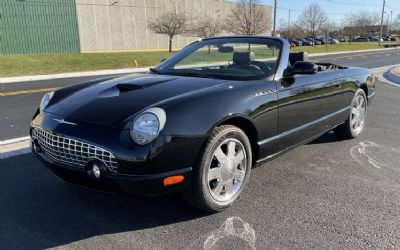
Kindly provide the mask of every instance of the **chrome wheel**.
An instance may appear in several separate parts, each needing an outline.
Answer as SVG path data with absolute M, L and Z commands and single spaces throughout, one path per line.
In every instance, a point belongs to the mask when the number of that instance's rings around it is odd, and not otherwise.
M 361 133 L 364 127 L 366 118 L 366 101 L 363 95 L 357 95 L 355 99 L 352 106 L 351 111 L 350 126 L 353 131 L 353 133 L 357 135 Z
M 234 199 L 235 195 L 238 194 L 243 184 L 245 178 L 247 165 L 247 157 L 245 149 L 242 143 L 238 140 L 233 138 L 229 138 L 220 143 L 214 153 L 206 174 L 207 178 L 208 188 L 212 198 L 219 202 L 226 202 Z

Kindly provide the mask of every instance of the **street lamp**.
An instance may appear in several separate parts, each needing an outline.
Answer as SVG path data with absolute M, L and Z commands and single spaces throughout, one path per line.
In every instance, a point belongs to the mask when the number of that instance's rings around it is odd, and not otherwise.
M 384 0 L 383 1 L 382 10 L 381 19 L 381 23 L 380 32 L 379 47 L 381 44 L 381 39 L 384 39 L 382 38 L 383 36 L 383 22 L 385 9 L 385 5 L 386 1 Z

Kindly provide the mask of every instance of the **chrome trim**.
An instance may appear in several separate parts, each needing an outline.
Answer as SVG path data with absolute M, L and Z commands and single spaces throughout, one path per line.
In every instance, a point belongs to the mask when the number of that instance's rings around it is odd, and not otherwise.
M 110 152 L 102 148 L 80 141 L 63 136 L 54 134 L 53 133 L 42 128 L 34 128 L 32 132 L 32 141 L 36 140 L 45 155 L 56 162 L 62 163 L 73 167 L 84 168 L 89 161 L 96 159 L 104 163 L 110 171 L 116 173 L 117 171 L 117 164 L 116 157 Z
M 56 121 L 60 124 L 74 125 L 78 125 L 78 124 L 71 122 L 66 121 L 63 119 L 58 119 L 54 118 L 52 119 Z
M 350 107 L 347 107 L 340 110 L 326 116 L 320 118 L 311 122 L 307 123 L 293 129 L 289 130 L 277 135 L 263 140 L 258 142 L 258 145 L 262 145 L 267 143 L 278 139 L 289 135 L 293 133 L 297 132 L 311 126 L 321 122 L 325 120 L 333 117 L 337 115 L 345 112 L 350 110 Z
M 276 38 L 274 39 L 279 39 L 283 44 L 281 51 L 280 59 L 274 79 L 276 81 L 280 80 L 284 76 L 284 72 L 287 68 L 289 64 L 290 45 L 288 41 L 286 39 L 280 38 Z

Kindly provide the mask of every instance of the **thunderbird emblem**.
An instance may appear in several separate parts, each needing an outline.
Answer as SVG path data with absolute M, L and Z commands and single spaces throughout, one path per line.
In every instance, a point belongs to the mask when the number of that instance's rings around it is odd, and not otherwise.
M 73 125 L 78 125 L 78 124 L 66 121 L 63 119 L 54 119 L 56 118 L 52 119 L 56 121 L 60 124 L 64 124 Z

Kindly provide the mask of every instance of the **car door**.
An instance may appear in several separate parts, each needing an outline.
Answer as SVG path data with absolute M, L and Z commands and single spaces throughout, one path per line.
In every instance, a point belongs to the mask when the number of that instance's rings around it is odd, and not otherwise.
M 277 83 L 278 87 L 278 122 L 279 138 L 278 138 L 280 150 L 283 150 L 324 132 L 328 130 L 337 122 L 337 116 L 343 106 L 343 88 L 340 78 L 335 76 L 332 72 L 327 71 L 318 73 L 311 75 L 296 75 L 292 77 L 282 79 Z

